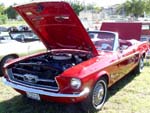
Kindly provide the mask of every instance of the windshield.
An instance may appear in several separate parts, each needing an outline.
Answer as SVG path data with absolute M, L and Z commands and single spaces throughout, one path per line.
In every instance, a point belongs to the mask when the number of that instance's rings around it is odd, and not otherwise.
M 28 31 L 29 32 L 25 31 L 27 32 L 10 32 L 10 37 L 11 35 L 12 39 L 19 41 L 25 41 L 26 42 L 39 40 L 40 39 L 36 36 L 38 35 L 36 35 L 32 32 Z
M 95 46 L 97 50 L 98 50 L 113 51 L 114 45 L 115 35 L 113 33 L 105 32 L 89 32 L 89 35 Z

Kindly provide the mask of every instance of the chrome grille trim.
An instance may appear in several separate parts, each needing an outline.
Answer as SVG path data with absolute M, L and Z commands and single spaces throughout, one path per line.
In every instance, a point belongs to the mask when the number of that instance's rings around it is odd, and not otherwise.
M 38 78 L 37 81 L 38 82 L 42 81 L 43 82 L 47 82 L 54 83 L 56 81 L 49 79 L 42 79 Z M 23 78 L 24 77 L 20 74 L 13 73 L 15 74 L 12 75 Z
M 59 87 L 48 86 L 35 84 L 24 82 L 26 81 L 16 80 L 15 79 L 13 75 L 12 69 L 8 69 L 7 72 L 7 74 L 9 78 L 10 82 L 15 83 L 19 85 L 20 85 L 32 88 L 37 89 L 45 90 L 50 91 L 54 91 L 55 92 L 59 91 Z M 15 72 L 15 76 L 16 75 L 19 77 L 21 76 L 21 74 L 17 74 Z M 49 81 L 52 82 L 56 82 L 57 86 L 58 86 L 56 79 L 55 81 L 53 80 Z M 40 79 L 38 80 L 45 81 L 44 79 Z M 50 80 L 49 78 L 48 80 Z

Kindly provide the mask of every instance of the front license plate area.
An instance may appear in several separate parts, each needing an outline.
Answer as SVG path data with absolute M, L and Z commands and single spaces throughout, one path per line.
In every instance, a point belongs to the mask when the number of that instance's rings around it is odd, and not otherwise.
M 28 98 L 30 98 L 36 100 L 40 100 L 40 98 L 39 94 L 34 93 L 30 92 L 26 92 Z

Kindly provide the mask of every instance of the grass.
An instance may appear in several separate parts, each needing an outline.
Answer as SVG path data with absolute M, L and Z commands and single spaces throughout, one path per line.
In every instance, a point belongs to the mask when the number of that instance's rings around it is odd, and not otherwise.
M 142 73 L 138 75 L 128 75 L 111 87 L 109 90 L 108 98 L 104 106 L 101 111 L 97 112 L 100 113 L 150 113 L 150 66 L 145 66 L 145 67 Z M 84 113 L 75 105 L 70 104 L 70 105 L 56 103 L 46 102 L 39 102 L 25 98 L 24 96 L 24 98 L 19 94 L 16 92 L 11 88 L 2 84 L 2 82 L 0 82 L 0 113 Z
M 112 87 L 109 90 L 109 96 L 108 100 L 105 104 L 101 112 L 102 113 L 150 113 L 150 108 L 149 110 L 150 104 L 150 87 L 149 89 L 150 83 L 150 67 L 146 66 L 148 67 L 145 67 L 142 73 L 138 75 L 129 75 L 120 81 Z

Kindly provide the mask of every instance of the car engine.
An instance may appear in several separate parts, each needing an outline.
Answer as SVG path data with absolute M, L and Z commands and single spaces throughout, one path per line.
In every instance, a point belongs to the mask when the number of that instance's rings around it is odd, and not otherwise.
M 57 82 L 56 84 L 55 77 L 57 76 L 67 69 L 89 59 L 90 56 L 86 53 L 77 53 L 73 54 L 69 53 L 48 53 L 42 55 L 33 57 L 19 62 L 14 64 L 10 70 L 11 74 L 9 74 L 11 79 L 15 81 L 30 85 L 46 87 L 50 86 L 55 87 L 57 87 Z

